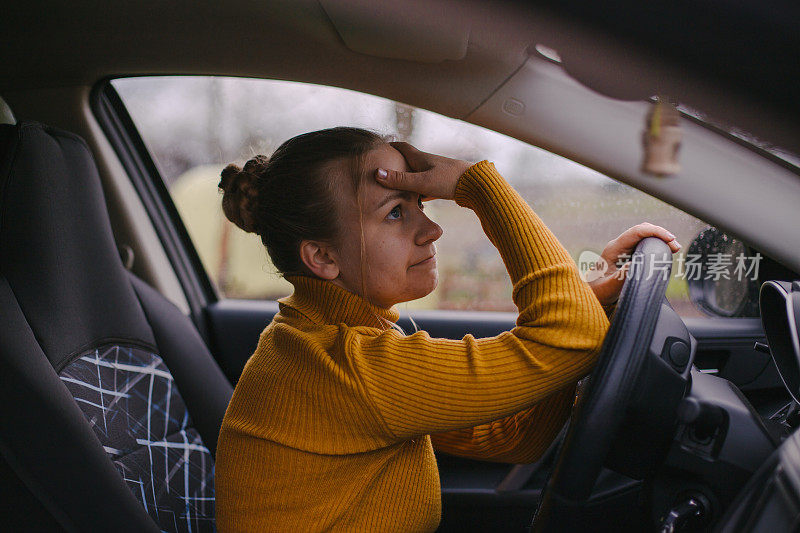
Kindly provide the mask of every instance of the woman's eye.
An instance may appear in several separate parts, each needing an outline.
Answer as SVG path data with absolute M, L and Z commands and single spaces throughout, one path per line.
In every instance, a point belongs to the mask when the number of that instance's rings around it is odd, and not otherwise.
M 421 210 L 424 210 L 425 208 L 425 207 L 422 200 L 422 196 L 419 196 L 418 199 L 418 205 Z
M 401 214 L 401 207 L 402 206 L 398 205 L 391 210 L 387 216 L 388 219 L 393 220 L 400 218 Z

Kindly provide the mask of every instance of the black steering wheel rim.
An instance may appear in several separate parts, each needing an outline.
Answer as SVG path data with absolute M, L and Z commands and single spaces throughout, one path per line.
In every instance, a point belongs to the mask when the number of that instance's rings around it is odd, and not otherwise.
M 631 257 L 631 264 L 596 365 L 591 374 L 589 383 L 577 402 L 565 437 L 561 445 L 549 479 L 543 490 L 540 504 L 532 524 L 532 531 L 563 531 L 585 529 L 582 519 L 583 510 L 611 447 L 615 435 L 623 422 L 639 374 L 651 343 L 671 272 L 672 252 L 663 240 L 652 237 L 641 240 Z

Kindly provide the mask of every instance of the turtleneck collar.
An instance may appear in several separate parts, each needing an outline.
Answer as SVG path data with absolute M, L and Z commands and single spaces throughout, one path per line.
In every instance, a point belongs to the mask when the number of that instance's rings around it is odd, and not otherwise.
M 344 323 L 350 326 L 366 326 L 384 329 L 390 329 L 392 323 L 396 323 L 400 315 L 394 307 L 388 309 L 373 305 L 361 297 L 329 281 L 302 275 L 290 275 L 285 278 L 295 287 L 292 295 L 278 300 L 281 307 L 289 307 L 302 314 L 315 323 L 324 324 L 337 324 Z

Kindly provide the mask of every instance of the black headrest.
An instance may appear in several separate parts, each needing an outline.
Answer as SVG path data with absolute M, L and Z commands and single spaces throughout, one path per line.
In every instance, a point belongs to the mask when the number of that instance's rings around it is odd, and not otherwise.
M 0 125 L 0 275 L 6 278 L 34 334 L 51 363 L 58 370 L 75 354 L 93 346 L 110 341 L 154 345 L 153 336 L 123 266 L 114 241 L 98 173 L 89 149 L 84 140 L 73 134 L 34 122 L 21 122 L 15 125 Z

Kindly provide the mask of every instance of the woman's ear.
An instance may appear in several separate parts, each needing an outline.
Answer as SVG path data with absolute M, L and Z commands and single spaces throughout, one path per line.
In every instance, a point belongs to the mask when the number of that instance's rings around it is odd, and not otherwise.
M 314 274 L 320 278 L 328 280 L 333 280 L 339 276 L 340 271 L 335 252 L 331 246 L 326 244 L 315 241 L 303 240 L 300 245 L 300 253 L 301 259 L 307 268 Z

